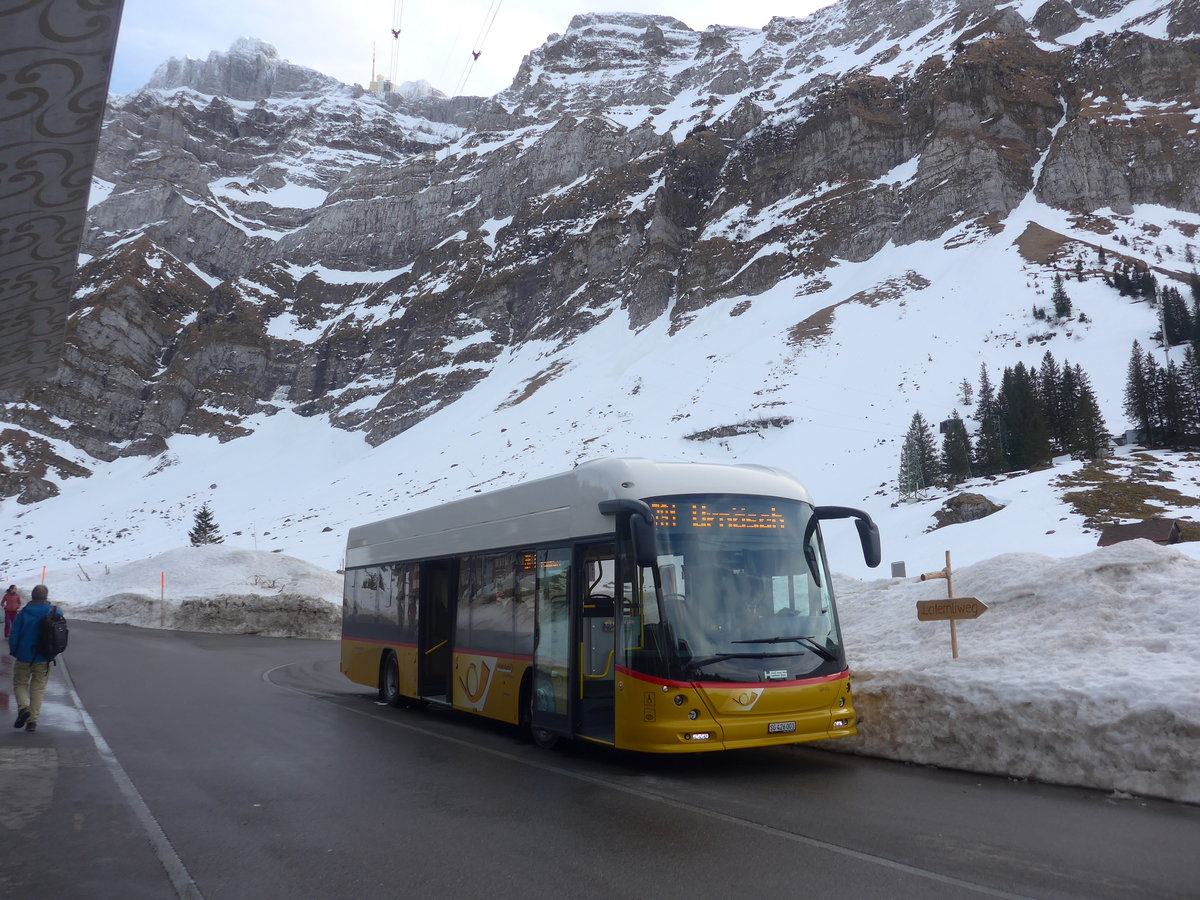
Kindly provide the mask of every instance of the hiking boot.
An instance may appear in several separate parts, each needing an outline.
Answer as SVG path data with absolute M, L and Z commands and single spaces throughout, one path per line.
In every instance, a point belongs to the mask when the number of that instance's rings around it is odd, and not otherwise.
M 37 725 L 36 721 L 29 721 L 25 726 L 25 730 L 28 732 L 35 732 L 37 729 Z
M 25 725 L 29 717 L 30 713 L 28 708 L 20 708 L 17 717 L 13 727 L 19 729 Z

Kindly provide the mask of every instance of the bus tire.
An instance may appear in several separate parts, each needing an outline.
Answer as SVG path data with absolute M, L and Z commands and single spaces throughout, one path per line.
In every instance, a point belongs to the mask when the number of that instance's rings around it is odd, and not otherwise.
M 379 685 L 379 699 L 388 705 L 394 707 L 400 707 L 404 705 L 404 699 L 399 689 L 399 673 L 397 660 L 393 652 L 387 651 L 381 661 Z
M 532 679 L 527 676 L 522 688 L 521 719 L 521 727 L 523 732 L 528 735 L 533 744 L 543 749 L 552 749 L 559 743 L 560 735 L 543 728 L 533 727 L 533 703 L 534 693 L 532 687 Z
M 543 749 L 552 749 L 557 746 L 559 739 L 559 735 L 548 730 L 534 727 L 531 724 L 529 733 L 532 741 L 535 745 Z

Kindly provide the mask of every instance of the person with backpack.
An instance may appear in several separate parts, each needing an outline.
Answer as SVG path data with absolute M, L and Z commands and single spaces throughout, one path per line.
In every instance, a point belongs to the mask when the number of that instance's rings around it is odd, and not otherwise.
M 4 637 L 8 638 L 10 634 L 12 622 L 14 621 L 21 604 L 20 597 L 15 585 L 10 585 L 4 596 L 1 604 L 4 612 Z
M 13 667 L 13 691 L 19 711 L 13 728 L 24 727 L 28 733 L 36 731 L 38 718 L 49 675 L 50 666 L 57 654 L 52 648 L 46 646 L 47 633 L 54 629 L 45 627 L 55 625 L 54 613 L 59 622 L 66 622 L 48 600 L 48 588 L 40 584 L 32 588 L 30 600 L 14 620 L 9 637 L 9 651 L 16 661 Z M 58 640 L 65 644 L 65 636 Z

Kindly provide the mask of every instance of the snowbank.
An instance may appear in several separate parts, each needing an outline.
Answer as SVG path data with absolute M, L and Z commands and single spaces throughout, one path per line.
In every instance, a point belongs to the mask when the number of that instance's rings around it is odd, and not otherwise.
M 340 635 L 342 580 L 337 574 L 297 559 L 275 553 L 226 548 L 220 544 L 176 549 L 109 570 L 99 566 L 51 571 L 46 575 L 51 600 L 64 608 L 72 618 L 149 627 L 224 633 L 240 633 L 333 639 Z M 35 579 L 18 585 L 25 599 Z
M 948 622 L 917 622 L 915 601 L 946 597 L 946 581 L 893 580 L 870 582 L 838 581 L 839 610 L 855 680 L 856 706 L 862 717 L 859 737 L 824 747 L 912 762 L 1200 803 L 1200 562 L 1175 550 L 1138 539 L 1065 560 L 1024 553 L 1002 555 L 954 572 L 955 596 L 976 596 L 990 607 L 979 619 L 957 623 L 960 659 L 952 659 Z

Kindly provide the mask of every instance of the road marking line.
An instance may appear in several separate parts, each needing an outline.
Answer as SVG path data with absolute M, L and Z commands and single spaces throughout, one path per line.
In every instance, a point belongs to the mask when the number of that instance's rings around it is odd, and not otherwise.
M 341 703 L 326 694 L 311 692 L 275 683 L 268 677 L 277 670 L 290 667 L 295 663 L 276 666 L 263 673 L 262 679 L 276 688 L 325 701 L 350 712 L 476 751 L 586 783 L 642 798 L 648 798 L 685 811 L 726 823 L 750 828 L 772 836 L 943 884 L 963 888 L 986 896 L 1011 900 L 1032 900 L 1028 896 L 1012 893 L 914 866 L 826 841 L 696 805 L 650 790 L 609 782 L 601 778 L 574 771 L 539 760 L 535 760 L 447 735 L 397 719 L 381 716 L 378 709 L 361 709 Z
M 178 896 L 184 900 L 203 900 L 203 896 L 157 821 L 85 708 L 75 688 L 64 659 L 60 658 L 61 673 L 69 693 L 86 729 L 94 741 L 97 751 L 145 833 L 160 862 L 163 866 Z

